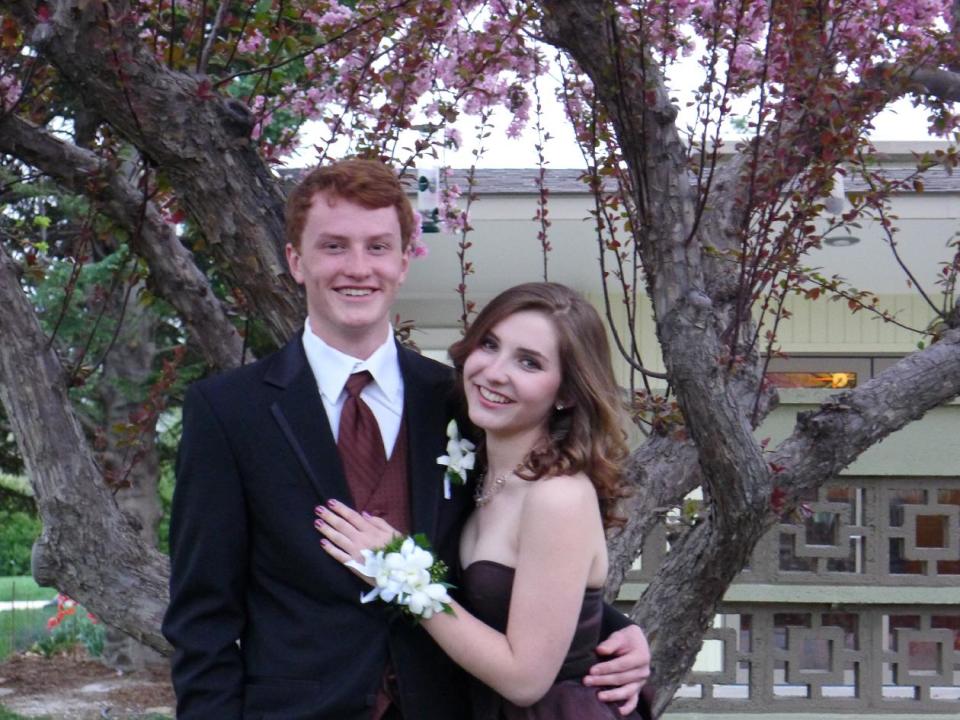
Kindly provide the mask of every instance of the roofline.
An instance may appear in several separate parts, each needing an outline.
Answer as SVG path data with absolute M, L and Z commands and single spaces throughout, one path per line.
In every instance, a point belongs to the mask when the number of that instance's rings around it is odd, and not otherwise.
M 476 181 L 473 192 L 479 196 L 512 196 L 521 197 L 539 194 L 540 189 L 538 185 L 539 167 L 523 168 L 476 168 L 474 172 Z M 913 170 L 918 156 L 948 149 L 952 143 L 936 140 L 918 141 L 882 141 L 874 143 L 877 153 L 875 157 L 879 164 L 890 166 L 892 177 L 908 175 Z M 549 165 L 545 170 L 545 187 L 555 196 L 576 196 L 590 194 L 587 185 L 581 178 L 585 168 L 556 168 Z M 926 193 L 960 193 L 960 173 L 955 175 L 940 167 L 935 167 L 923 174 Z M 449 172 L 449 182 L 460 186 L 462 191 L 466 190 L 469 170 L 465 168 L 451 168 Z M 285 183 L 293 180 L 304 168 L 281 169 L 278 174 Z M 847 192 L 855 192 L 867 189 L 865 185 L 852 176 L 847 183 Z M 735 144 L 731 142 L 722 146 L 718 154 L 728 157 L 735 152 Z M 415 185 L 410 182 L 410 196 L 415 195 Z M 908 194 L 915 194 L 910 191 L 902 191 Z

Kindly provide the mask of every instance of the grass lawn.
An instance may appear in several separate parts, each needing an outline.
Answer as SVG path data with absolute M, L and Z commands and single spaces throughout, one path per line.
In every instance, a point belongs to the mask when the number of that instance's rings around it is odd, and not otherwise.
M 0 578 L 0 602 L 12 600 L 15 591 L 17 600 L 53 599 L 56 595 L 56 589 L 39 587 L 31 576 L 9 576 Z
M 47 621 L 56 611 L 54 607 L 26 610 L 17 610 L 0 612 L 0 661 L 6 659 L 11 653 L 28 650 L 36 641 L 46 636 L 48 632 L 46 625 Z M 4 716 L 0 713 L 0 720 L 5 720 Z
M 27 610 L 23 609 L 0 612 L 0 660 L 4 659 L 13 652 L 28 650 L 40 638 L 47 634 L 46 621 L 55 611 L 54 607 Z M 56 595 L 56 590 L 48 588 L 40 588 L 30 576 L 0 577 L 0 601 L 10 601 L 15 596 L 17 600 L 52 600 Z M 7 720 L 16 716 L 6 715 L 0 710 L 0 720 Z
M 0 705 L 0 720 L 54 720 L 48 716 L 37 717 L 33 716 L 29 718 L 12 712 Z M 172 720 L 169 716 L 154 713 L 147 715 L 133 715 L 127 716 L 126 720 Z
M 18 714 L 16 714 L 8 710 L 1 705 L 0 706 L 0 720 L 43 720 L 43 718 L 27 718 Z

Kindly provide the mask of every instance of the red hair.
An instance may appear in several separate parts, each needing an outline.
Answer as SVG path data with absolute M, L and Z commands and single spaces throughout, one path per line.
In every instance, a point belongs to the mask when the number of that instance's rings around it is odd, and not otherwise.
M 328 199 L 339 198 L 352 202 L 369 209 L 377 209 L 392 206 L 396 209 L 401 231 L 401 250 L 407 251 L 414 230 L 415 214 L 397 174 L 388 166 L 376 160 L 349 159 L 316 168 L 307 174 L 289 194 L 286 206 L 286 238 L 288 243 L 299 249 L 306 218 L 317 195 L 323 193 L 328 194 Z

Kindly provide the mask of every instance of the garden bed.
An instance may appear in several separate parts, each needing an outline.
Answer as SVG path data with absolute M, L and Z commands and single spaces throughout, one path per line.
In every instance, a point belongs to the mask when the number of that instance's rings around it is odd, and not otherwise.
M 173 717 L 175 702 L 167 667 L 160 667 L 141 672 L 120 674 L 91 659 L 83 651 L 72 654 L 47 657 L 31 654 L 14 655 L 0 665 L 0 706 L 27 718 L 47 718 L 51 720 L 91 720 L 103 718 L 118 720 L 159 720 Z

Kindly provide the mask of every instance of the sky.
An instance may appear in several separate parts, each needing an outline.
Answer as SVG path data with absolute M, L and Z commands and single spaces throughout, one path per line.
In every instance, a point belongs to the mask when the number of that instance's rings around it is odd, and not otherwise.
M 495 128 L 490 139 L 502 138 L 490 143 L 477 166 L 489 168 L 528 168 L 537 166 L 536 133 L 532 126 L 517 141 L 506 138 L 505 131 L 509 123 L 509 117 L 505 110 L 494 116 Z M 552 137 L 546 146 L 546 157 L 550 168 L 578 168 L 583 166 L 583 158 L 575 142 L 572 127 L 566 120 L 562 108 L 550 91 L 541 93 L 544 109 L 544 124 Z M 913 107 L 909 100 L 903 99 L 892 105 L 877 117 L 871 139 L 876 141 L 936 140 L 927 132 L 926 109 Z M 473 162 L 472 147 L 475 119 L 466 118 L 457 125 L 464 139 L 464 147 L 457 151 L 446 150 L 440 164 L 455 168 L 469 167 Z M 683 109 L 678 123 L 683 127 Z
M 525 132 L 517 139 L 508 138 L 505 133 L 511 119 L 506 110 L 500 109 L 493 116 L 494 129 L 485 144 L 484 153 L 476 165 L 482 168 L 531 168 L 537 166 L 536 135 L 532 119 Z M 547 75 L 540 90 L 543 107 L 543 123 L 551 138 L 546 145 L 547 168 L 583 168 L 584 161 L 575 141 L 571 125 L 567 121 L 562 107 L 555 97 L 556 78 Z M 926 109 L 913 107 L 909 100 L 904 99 L 893 104 L 876 118 L 874 132 L 870 135 L 873 141 L 887 141 L 936 140 L 927 132 Z M 472 151 L 476 144 L 476 117 L 462 116 L 455 125 L 464 140 L 460 150 L 444 149 L 438 161 L 429 160 L 421 166 L 430 167 L 469 168 L 475 161 Z M 303 131 L 303 146 L 306 150 L 293 156 L 287 164 L 291 167 L 310 166 L 313 162 L 312 147 L 321 137 L 307 128 Z M 700 70 L 692 66 L 683 69 L 682 64 L 676 67 L 677 74 L 689 70 L 689 82 L 682 77 L 677 85 L 693 87 Z M 681 102 L 678 123 L 681 127 L 692 123 L 692 111 Z M 412 131 L 400 144 L 410 146 L 420 136 Z M 736 140 L 732 133 L 727 140 Z

